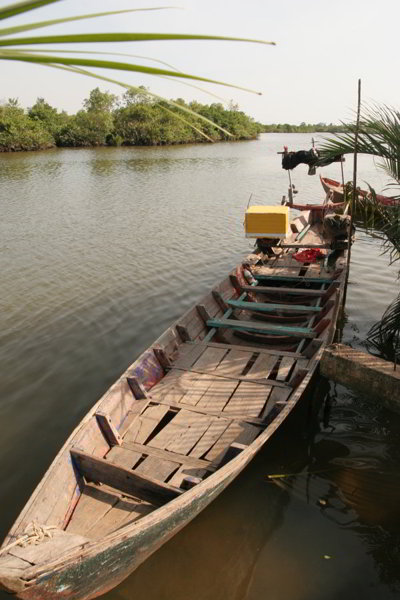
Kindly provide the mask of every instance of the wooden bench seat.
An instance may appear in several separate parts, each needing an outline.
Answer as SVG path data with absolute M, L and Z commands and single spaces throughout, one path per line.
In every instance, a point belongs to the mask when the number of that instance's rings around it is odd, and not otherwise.
M 168 484 L 160 482 L 152 478 L 139 474 L 132 470 L 119 466 L 99 457 L 94 456 L 73 448 L 71 451 L 71 455 L 78 470 L 86 480 L 103 483 L 123 492 L 128 494 L 135 495 L 147 501 L 161 505 L 177 497 L 181 492 Z
M 255 302 L 244 301 L 234 300 L 229 300 L 228 303 L 231 306 L 243 310 L 255 311 L 264 312 L 275 312 L 279 311 L 288 312 L 299 312 L 314 313 L 321 312 L 323 308 L 316 306 L 312 306 L 289 304 L 279 304 Z
M 310 328 L 299 327 L 279 326 L 269 324 L 259 323 L 255 323 L 251 321 L 245 321 L 230 319 L 211 319 L 207 321 L 207 326 L 214 328 L 226 328 L 236 330 L 242 330 L 262 334 L 291 336 L 294 337 L 306 337 L 311 338 L 316 337 L 317 333 Z
M 295 276 L 273 275 L 267 275 L 263 274 L 253 273 L 254 278 L 258 281 L 264 281 L 291 282 L 298 284 L 299 283 L 309 283 L 330 284 L 333 282 L 333 278 L 321 278 L 315 277 Z

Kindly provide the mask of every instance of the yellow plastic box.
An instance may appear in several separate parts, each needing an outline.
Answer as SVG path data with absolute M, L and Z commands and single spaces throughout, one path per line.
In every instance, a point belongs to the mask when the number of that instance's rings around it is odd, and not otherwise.
M 289 207 L 285 206 L 267 206 L 252 206 L 247 209 L 245 215 L 245 233 L 247 238 L 284 238 L 290 233 L 289 220 Z

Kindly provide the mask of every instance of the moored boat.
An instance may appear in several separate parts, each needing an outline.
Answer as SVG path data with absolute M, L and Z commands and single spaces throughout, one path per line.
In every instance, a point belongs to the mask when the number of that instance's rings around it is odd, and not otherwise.
M 323 188 L 327 194 L 329 194 L 333 203 L 342 203 L 344 199 L 344 186 L 339 182 L 335 180 L 325 177 L 320 176 L 321 183 Z M 380 194 L 376 194 L 376 198 L 377 202 L 385 206 L 399 206 L 399 199 L 382 195 Z M 364 190 L 359 189 L 357 190 L 359 198 L 366 198 L 371 197 L 371 193 Z
M 291 222 L 289 231 L 278 240 L 265 237 L 257 243 L 257 249 L 155 341 L 125 372 L 95 405 L 67 440 L 10 531 L 0 550 L 0 587 L 25 600 L 61 597 L 76 600 L 93 598 L 113 588 L 208 505 L 246 466 L 298 403 L 303 399 L 315 375 L 325 345 L 333 340 L 346 277 L 346 244 L 337 241 L 325 226 L 322 211 L 305 211 Z M 319 249 L 319 260 L 314 261 L 311 255 L 301 256 L 302 251 Z M 277 219 L 287 214 L 283 208 Z

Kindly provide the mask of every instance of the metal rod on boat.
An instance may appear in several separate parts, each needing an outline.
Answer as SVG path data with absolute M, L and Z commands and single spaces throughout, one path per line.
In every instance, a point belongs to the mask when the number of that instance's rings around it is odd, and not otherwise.
M 350 224 L 348 238 L 346 273 L 346 278 L 343 299 L 342 310 L 344 310 L 347 294 L 351 253 L 351 241 L 353 224 L 357 179 L 357 157 L 358 147 L 359 125 L 360 121 L 361 99 L 361 78 L 358 81 L 358 93 L 357 116 L 355 133 L 354 146 L 353 176 L 353 186 L 351 199 Z

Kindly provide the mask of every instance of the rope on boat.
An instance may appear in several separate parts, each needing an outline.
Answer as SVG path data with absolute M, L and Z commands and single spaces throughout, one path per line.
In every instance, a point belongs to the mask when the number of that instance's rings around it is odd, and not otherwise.
M 23 534 L 18 537 L 15 541 L 9 544 L 0 550 L 0 555 L 9 551 L 13 547 L 17 546 L 24 547 L 35 544 L 36 546 L 40 543 L 46 538 L 52 538 L 53 536 L 52 530 L 59 529 L 55 526 L 40 525 L 34 520 L 28 524 Z

